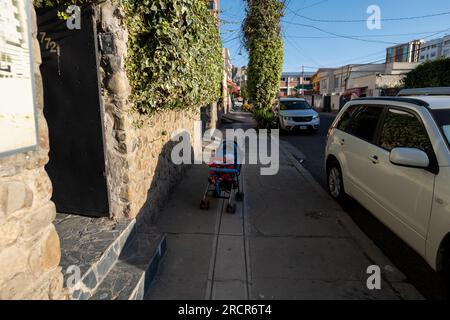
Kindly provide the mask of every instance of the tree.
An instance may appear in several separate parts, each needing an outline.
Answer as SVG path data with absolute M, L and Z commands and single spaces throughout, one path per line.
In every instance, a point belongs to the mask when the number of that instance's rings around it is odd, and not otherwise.
M 450 87 L 450 58 L 446 58 L 427 62 L 419 66 L 414 70 L 408 73 L 404 81 L 405 88 L 413 88 L 436 87 Z
M 270 128 L 273 120 L 273 114 L 272 109 L 279 87 L 279 83 L 282 71 L 283 59 L 283 42 L 281 36 L 281 26 L 280 21 L 283 14 L 284 4 L 279 0 L 246 0 L 247 8 L 246 7 L 247 15 L 243 25 L 244 39 L 244 44 L 249 53 L 248 78 L 247 88 L 249 96 L 254 106 L 254 116 L 257 121 L 260 128 Z

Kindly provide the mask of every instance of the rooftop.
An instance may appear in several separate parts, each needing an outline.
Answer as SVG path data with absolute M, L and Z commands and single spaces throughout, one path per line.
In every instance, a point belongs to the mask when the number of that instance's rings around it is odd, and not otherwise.
M 302 75 L 306 77 L 310 77 L 314 75 L 316 73 L 314 72 L 283 72 L 282 75 L 282 77 L 301 77 Z

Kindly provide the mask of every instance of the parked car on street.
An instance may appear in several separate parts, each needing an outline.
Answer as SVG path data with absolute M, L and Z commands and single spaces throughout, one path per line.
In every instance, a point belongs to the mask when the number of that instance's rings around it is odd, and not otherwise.
M 319 115 L 305 99 L 301 98 L 280 98 L 275 112 L 276 112 L 278 123 L 279 130 L 292 131 L 297 129 L 302 130 L 309 130 L 315 133 L 319 130 L 320 124 L 320 119 Z
M 446 275 L 446 282 L 450 277 L 450 91 L 416 89 L 400 93 L 401 97 L 363 98 L 348 102 L 340 112 L 329 130 L 326 148 L 326 168 L 329 192 L 337 201 L 344 201 L 347 195 L 355 199 L 360 203 L 423 257 L 433 269 Z
M 234 103 L 234 107 L 237 108 L 241 108 L 243 106 L 243 102 L 241 102 L 237 100 L 235 100 Z

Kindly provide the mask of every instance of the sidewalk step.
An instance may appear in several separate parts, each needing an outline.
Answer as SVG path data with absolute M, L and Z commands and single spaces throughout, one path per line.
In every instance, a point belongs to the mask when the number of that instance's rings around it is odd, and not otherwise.
M 138 233 L 134 237 L 129 240 L 118 260 L 111 270 L 92 296 L 90 300 L 142 300 L 156 274 L 161 259 L 165 253 L 166 249 L 166 240 L 165 235 L 156 232 L 146 233 Z
M 90 298 L 98 286 L 107 276 L 111 269 L 118 259 L 128 239 L 133 237 L 136 231 L 135 220 L 116 222 L 106 218 L 97 219 L 79 216 L 63 214 L 58 214 L 55 222 L 56 228 L 60 237 L 62 253 L 60 264 L 64 272 L 64 283 L 68 283 L 69 278 L 73 276 L 73 272 L 69 272 L 73 266 L 78 267 L 80 271 L 80 279 L 77 283 L 72 283 L 74 289 L 69 289 L 73 299 L 78 300 L 86 300 Z

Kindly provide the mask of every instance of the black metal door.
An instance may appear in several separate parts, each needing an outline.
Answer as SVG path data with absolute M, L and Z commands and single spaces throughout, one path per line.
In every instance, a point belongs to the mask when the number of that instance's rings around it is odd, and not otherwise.
M 89 7 L 82 7 L 81 12 L 81 29 L 69 30 L 66 20 L 61 17 L 61 12 L 66 12 L 66 7 L 60 7 L 49 9 L 42 9 L 37 11 L 39 28 L 38 39 L 41 45 L 42 59 L 41 71 L 43 80 L 44 92 L 44 113 L 48 123 L 50 140 L 50 160 L 46 168 L 53 185 L 53 199 L 59 212 L 93 216 L 109 216 L 109 205 L 107 184 L 105 174 L 105 162 L 103 138 L 103 124 L 100 105 L 100 95 L 98 75 L 96 33 L 93 17 L 93 10 Z

